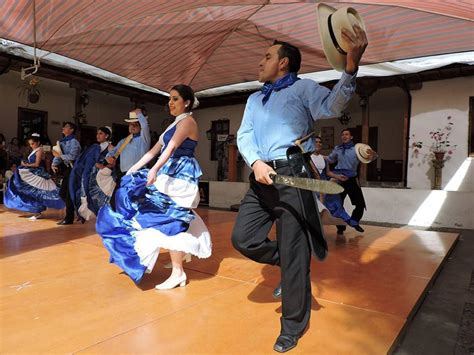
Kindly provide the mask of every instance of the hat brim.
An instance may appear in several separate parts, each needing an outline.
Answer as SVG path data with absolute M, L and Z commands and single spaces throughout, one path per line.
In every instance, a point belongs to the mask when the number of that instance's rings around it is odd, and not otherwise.
M 365 158 L 360 154 L 360 150 L 366 147 L 367 147 L 370 149 L 372 149 L 369 145 L 361 143 L 357 143 L 355 146 L 355 151 L 356 155 L 360 162 L 367 164 L 371 162 L 373 160 Z
M 139 122 L 139 119 L 137 118 L 127 118 L 123 120 L 128 123 Z
M 332 7 L 322 3 L 320 3 L 317 8 L 318 16 L 318 24 L 321 42 L 326 57 L 329 64 L 336 70 L 341 72 L 345 70 L 346 62 L 346 56 L 338 51 L 331 38 L 328 22 L 328 18 L 337 11 L 339 11 L 336 15 L 341 20 L 340 11 L 350 13 L 365 32 L 365 25 L 363 20 L 356 10 L 350 7 L 342 7 L 338 9 Z M 343 27 L 355 35 L 353 28 L 349 22 L 346 23 L 342 22 L 346 25 Z M 344 48 L 344 44 L 341 41 L 340 34 L 338 33 L 334 33 L 340 46 Z M 345 21 L 348 16 L 342 17 Z M 333 17 L 333 21 L 336 21 Z
M 346 64 L 346 60 L 345 56 L 338 52 L 334 45 L 332 44 L 331 37 L 329 31 L 328 25 L 327 25 L 329 16 L 338 10 L 337 9 L 322 3 L 320 3 L 317 8 L 318 16 L 318 24 L 320 37 L 323 48 L 326 58 L 328 62 L 335 70 L 343 72 Z

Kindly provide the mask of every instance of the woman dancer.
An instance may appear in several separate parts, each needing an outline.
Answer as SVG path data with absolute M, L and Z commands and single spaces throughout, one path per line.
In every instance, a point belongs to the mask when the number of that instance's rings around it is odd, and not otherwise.
M 96 227 L 111 255 L 110 261 L 115 263 L 120 267 L 137 283 L 141 280 L 145 272 L 151 272 L 161 248 L 166 248 L 171 252 L 172 270 L 170 277 L 162 283 L 156 286 L 156 289 L 163 290 L 185 285 L 187 278 L 182 265 L 184 254 L 189 253 L 201 258 L 208 258 L 211 254 L 211 244 L 209 232 L 201 219 L 192 209 L 196 208 L 199 202 L 198 182 L 202 173 L 194 154 L 198 138 L 198 128 L 191 111 L 197 101 L 191 88 L 185 85 L 177 85 L 172 88 L 168 105 L 171 115 L 175 117 L 174 122 L 167 128 L 153 148 L 142 157 L 136 164 L 132 166 L 122 180 L 116 196 L 116 213 L 108 205 L 101 208 L 98 215 Z M 159 154 L 159 158 L 153 168 L 138 170 Z
M 43 148 L 40 144 L 40 134 L 34 133 L 28 138 L 28 142 L 32 150 L 28 157 L 27 161 L 23 161 L 9 181 L 5 195 L 4 202 L 5 206 L 9 208 L 33 213 L 34 215 L 29 218 L 35 220 L 41 217 L 41 212 L 49 208 L 61 209 L 66 206 L 59 195 L 59 189 L 48 174 L 41 165 L 44 154 Z
M 96 136 L 97 143 L 92 145 L 82 153 L 76 161 L 70 175 L 69 184 L 70 195 L 79 219 L 83 222 L 90 219 L 92 215 L 97 215 L 100 208 L 109 202 L 115 187 L 115 181 L 113 172 L 110 165 L 104 160 L 107 154 L 113 147 L 110 142 L 112 131 L 110 127 L 106 126 L 98 128 Z

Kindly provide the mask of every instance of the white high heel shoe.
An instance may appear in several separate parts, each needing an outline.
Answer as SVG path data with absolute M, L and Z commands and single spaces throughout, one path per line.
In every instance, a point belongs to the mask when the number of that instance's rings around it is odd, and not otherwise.
M 186 284 L 187 277 L 184 271 L 180 277 L 172 278 L 171 277 L 166 280 L 162 283 L 155 286 L 155 289 L 160 290 L 167 290 L 172 289 L 178 286 L 183 288 Z
M 192 255 L 188 253 L 184 255 L 182 260 L 186 262 L 187 263 L 191 262 L 192 259 Z M 168 269 L 171 269 L 172 267 L 172 262 L 170 262 L 166 264 L 165 263 L 164 268 Z

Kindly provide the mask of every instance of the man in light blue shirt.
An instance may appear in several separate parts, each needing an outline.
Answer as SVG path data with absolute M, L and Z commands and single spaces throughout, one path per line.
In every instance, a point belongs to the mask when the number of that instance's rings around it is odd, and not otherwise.
M 62 132 L 64 136 L 59 142 L 61 153 L 54 150 L 51 152 L 54 156 L 51 169 L 57 174 L 59 166 L 63 165 L 62 174 L 63 172 L 63 177 L 60 190 L 60 196 L 64 201 L 66 205 L 66 215 L 64 219 L 56 224 L 61 225 L 68 225 L 73 224 L 74 220 L 75 211 L 73 203 L 71 199 L 68 186 L 69 186 L 69 178 L 74 162 L 79 156 L 81 151 L 81 147 L 79 141 L 75 137 L 77 126 L 71 122 L 65 122 L 63 125 Z
M 148 121 L 140 109 L 137 109 L 131 112 L 135 114 L 136 118 L 124 119 L 129 125 L 129 133 L 134 136 L 131 140 L 127 137 L 120 140 L 113 150 L 112 150 L 107 154 L 106 159 L 107 163 L 115 167 L 118 159 L 119 165 L 116 170 L 117 176 L 116 186 L 110 202 L 112 207 L 115 207 L 115 192 L 120 186 L 121 179 L 131 167 L 141 159 L 149 150 L 151 141 L 150 132 Z M 120 151 L 119 158 L 115 155 Z
M 121 175 L 125 174 L 136 162 L 138 162 L 149 149 L 151 140 L 149 127 L 147 119 L 139 108 L 135 110 L 137 118 L 124 119 L 129 125 L 129 133 L 133 135 L 132 139 L 121 152 L 119 162 L 119 169 L 122 174 Z M 124 138 L 118 142 L 114 149 L 109 152 L 106 159 L 109 164 L 114 164 L 116 159 L 114 157 L 116 153 L 124 143 L 127 138 Z
M 345 71 L 332 91 L 308 79 L 298 79 L 297 74 L 300 68 L 301 58 L 299 49 L 287 43 L 277 41 L 266 51 L 265 56 L 260 63 L 259 81 L 265 83 L 262 90 L 251 95 L 247 102 L 241 126 L 237 134 L 237 142 L 239 150 L 247 164 L 252 168 L 253 172 L 250 177 L 250 188 L 242 201 L 232 235 L 232 242 L 235 248 L 244 255 L 257 262 L 280 266 L 282 307 L 281 331 L 274 345 L 274 351 L 285 352 L 295 347 L 299 338 L 305 330 L 309 321 L 311 305 L 310 257 L 311 252 L 309 235 L 314 232 L 304 205 L 310 200 L 302 197 L 300 190 L 282 185 L 273 185 L 269 174 L 293 175 L 285 153 L 295 140 L 308 134 L 317 119 L 336 117 L 344 109 L 355 90 L 355 78 L 359 63 L 367 44 L 365 33 L 360 27 L 354 26 L 355 36 L 343 28 L 342 33 L 349 46 Z M 277 241 L 272 241 L 267 237 L 275 220 L 277 225 Z M 320 249 L 314 253 L 323 258 L 328 250 L 320 230 L 319 230 L 323 243 Z M 307 141 L 305 151 L 312 151 L 313 141 Z M 307 208 L 316 208 L 314 199 L 311 193 L 312 205 Z
M 328 163 L 333 163 L 338 162 L 333 172 L 346 177 L 339 182 L 344 189 L 344 190 L 340 195 L 343 205 L 346 196 L 349 195 L 351 202 L 355 207 L 351 215 L 351 219 L 360 222 L 366 207 L 365 200 L 358 179 L 358 172 L 359 160 L 356 154 L 355 149 L 352 132 L 349 128 L 342 129 L 341 136 L 342 144 L 336 146 L 332 152 L 327 157 Z M 337 225 L 337 231 L 338 237 L 342 237 L 347 226 L 343 225 Z M 371 160 L 376 153 L 371 150 L 369 150 L 370 158 Z

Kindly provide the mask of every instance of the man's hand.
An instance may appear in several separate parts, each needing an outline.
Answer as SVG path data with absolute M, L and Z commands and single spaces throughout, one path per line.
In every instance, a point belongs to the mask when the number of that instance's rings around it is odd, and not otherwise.
M 341 182 L 347 181 L 348 179 L 349 178 L 344 175 L 340 174 L 336 174 L 336 179 Z
M 355 37 L 351 32 L 344 28 L 342 28 L 341 33 L 342 37 L 346 42 L 349 48 L 347 52 L 345 72 L 352 75 L 357 72 L 360 61 L 365 50 L 368 44 L 368 42 L 365 31 L 360 27 L 354 24 L 353 29 L 355 33 Z
M 369 156 L 369 159 L 372 161 L 378 157 L 377 153 L 371 149 L 368 149 L 367 152 Z
M 51 166 L 52 171 L 56 174 L 58 171 L 58 167 L 54 165 Z
M 99 169 L 103 169 L 105 166 L 105 165 L 100 163 L 96 163 L 95 166 L 95 167 Z
M 270 185 L 274 184 L 269 175 L 272 174 L 276 174 L 276 172 L 268 165 L 262 161 L 260 160 L 256 160 L 252 166 L 253 171 L 255 175 L 256 180 L 261 183 L 269 185 Z
M 108 163 L 112 165 L 116 165 L 115 164 L 116 159 L 115 158 L 110 156 L 111 157 L 106 157 L 105 159 L 107 162 Z

